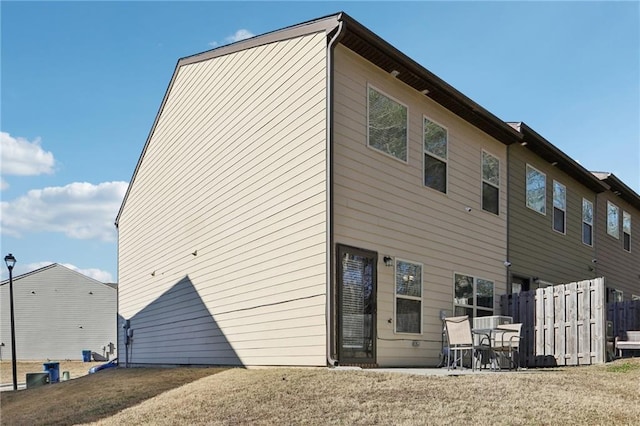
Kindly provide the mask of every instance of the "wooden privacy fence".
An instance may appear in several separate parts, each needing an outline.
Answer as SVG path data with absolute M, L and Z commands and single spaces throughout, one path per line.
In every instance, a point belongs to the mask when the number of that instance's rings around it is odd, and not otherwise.
M 610 321 L 612 325 L 612 335 L 616 337 L 626 338 L 626 331 L 631 330 L 640 330 L 640 300 L 608 303 L 607 306 L 607 321 Z
M 605 297 L 604 277 L 595 279 L 558 285 L 516 294 L 502 296 L 502 314 L 513 317 L 514 322 L 522 323 L 522 339 L 520 351 L 520 364 L 527 367 L 566 365 L 582 365 L 606 362 Z

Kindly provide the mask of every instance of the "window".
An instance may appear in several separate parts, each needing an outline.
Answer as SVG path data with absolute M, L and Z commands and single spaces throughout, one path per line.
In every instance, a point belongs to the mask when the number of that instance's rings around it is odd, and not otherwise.
M 546 216 L 546 175 L 531 166 L 527 164 L 526 169 L 526 206 Z
M 493 315 L 494 309 L 494 282 L 462 274 L 454 274 L 454 315 L 468 315 L 470 318 Z
M 640 300 L 640 295 L 632 295 L 631 298 L 631 300 Z
M 558 232 L 565 234 L 566 232 L 566 187 L 562 184 L 554 180 L 553 183 L 553 229 Z
M 448 138 L 447 129 L 424 117 L 423 124 L 424 163 L 424 185 L 439 191 L 443 193 L 447 193 L 447 150 Z
M 593 245 L 593 204 L 590 200 L 582 199 L 582 240 L 584 244 L 591 246 Z
M 499 193 L 500 177 L 499 175 L 500 163 L 498 158 L 482 150 L 482 206 L 483 210 L 496 214 L 499 214 Z
M 619 239 L 619 208 L 608 200 L 607 205 L 607 233 L 614 238 Z
M 631 215 L 623 210 L 623 238 L 624 250 L 631 252 Z
M 368 145 L 407 163 L 407 146 L 408 136 L 407 107 L 384 95 L 369 86 L 368 93 Z
M 617 302 L 622 302 L 623 300 L 623 291 L 611 288 L 609 290 L 609 299 L 606 303 Z
M 399 333 L 411 333 L 420 334 L 422 331 L 422 265 L 420 264 L 401 260 L 396 260 L 395 275 L 395 315 L 396 319 L 395 324 L 395 331 Z

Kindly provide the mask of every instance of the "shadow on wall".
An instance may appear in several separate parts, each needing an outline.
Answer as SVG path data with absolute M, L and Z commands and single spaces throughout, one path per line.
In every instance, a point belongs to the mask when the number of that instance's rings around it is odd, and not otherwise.
M 242 365 L 241 361 L 205 305 L 189 277 L 186 276 L 131 318 L 129 318 L 129 333 L 126 327 L 126 320 L 119 316 L 119 344 L 120 350 L 119 359 L 120 365 L 160 364 L 179 365 Z

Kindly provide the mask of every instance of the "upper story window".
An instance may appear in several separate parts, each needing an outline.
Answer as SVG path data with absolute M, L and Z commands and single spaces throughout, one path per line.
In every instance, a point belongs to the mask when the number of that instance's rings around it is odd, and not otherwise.
M 406 106 L 381 93 L 369 86 L 368 91 L 368 145 L 376 149 L 394 157 L 404 162 L 408 162 L 408 115 Z
M 468 315 L 470 318 L 493 315 L 494 311 L 494 282 L 462 274 L 454 274 L 454 315 Z
M 627 211 L 623 211 L 623 242 L 625 250 L 631 252 L 631 216 Z
M 447 164 L 448 138 L 447 129 L 425 117 L 423 123 L 424 165 L 424 185 L 444 193 L 447 193 Z
M 546 216 L 546 175 L 533 167 L 527 164 L 526 169 L 526 206 Z
M 607 302 L 607 303 L 616 302 L 622 302 L 624 299 L 623 294 L 624 296 L 623 291 L 616 289 L 610 288 L 609 291 L 609 296 Z
M 607 202 L 607 233 L 614 238 L 619 239 L 619 208 L 614 204 L 608 201 Z
M 397 259 L 395 267 L 395 331 L 399 333 L 411 333 L 420 334 L 422 331 L 422 264 Z
M 566 187 L 562 184 L 554 180 L 553 183 L 553 229 L 558 232 L 565 234 L 566 232 Z
M 483 210 L 496 214 L 499 214 L 499 208 L 500 162 L 497 157 L 482 150 L 482 206 Z
M 584 244 L 591 246 L 593 245 L 593 204 L 590 200 L 583 199 L 582 204 L 582 240 Z

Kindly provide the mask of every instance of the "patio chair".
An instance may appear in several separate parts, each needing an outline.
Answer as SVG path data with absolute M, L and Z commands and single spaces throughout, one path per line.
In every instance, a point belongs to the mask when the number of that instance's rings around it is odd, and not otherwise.
M 475 347 L 470 324 L 469 318 L 466 316 L 450 317 L 444 318 L 445 327 L 448 345 L 447 358 L 447 369 L 455 368 L 459 365 L 463 369 L 463 357 L 465 352 L 469 352 L 472 368 L 475 372 Z M 450 358 L 453 353 L 453 362 Z
M 507 360 L 509 364 L 509 370 L 513 367 L 516 371 L 519 366 L 519 347 L 521 338 L 521 333 L 522 323 L 517 323 L 513 324 L 502 324 L 495 330 L 492 345 L 492 350 L 496 357 Z M 500 360 L 496 360 L 499 368 L 501 364 Z

